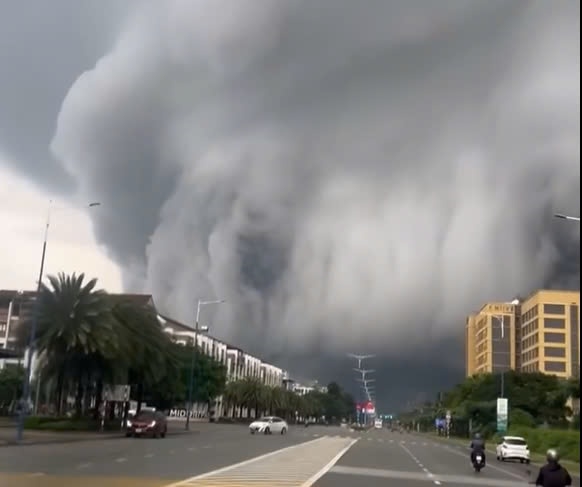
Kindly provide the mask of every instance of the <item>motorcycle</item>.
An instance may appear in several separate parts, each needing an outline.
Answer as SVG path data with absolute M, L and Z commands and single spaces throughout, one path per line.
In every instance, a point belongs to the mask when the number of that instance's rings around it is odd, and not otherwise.
M 476 473 L 480 472 L 483 467 L 484 469 L 485 463 L 483 457 L 481 454 L 477 454 L 473 463 L 473 467 Z

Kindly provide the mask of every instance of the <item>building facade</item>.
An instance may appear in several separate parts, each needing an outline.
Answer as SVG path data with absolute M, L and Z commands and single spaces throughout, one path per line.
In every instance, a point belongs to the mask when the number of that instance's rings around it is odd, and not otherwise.
M 580 354 L 579 291 L 539 290 L 517 303 L 489 303 L 484 305 L 478 313 L 469 316 L 466 321 L 465 332 L 466 356 L 466 376 L 482 373 L 494 373 L 510 370 L 553 374 L 564 378 L 580 376 Z
M 519 326 L 519 304 L 494 302 L 485 304 L 477 313 L 469 316 L 466 321 L 466 376 L 482 373 L 495 373 L 515 369 L 518 361 L 519 346 L 517 346 L 516 331 Z
M 521 340 L 522 346 L 522 357 L 521 370 L 528 372 L 538 371 L 556 375 L 564 378 L 580 376 L 580 353 L 579 292 L 569 291 L 540 290 L 527 297 L 521 305 L 523 319 Z
M 25 352 L 23 349 L 21 341 L 25 337 L 22 332 L 22 325 L 31 317 L 35 296 L 34 292 L 10 290 L 0 290 L 0 347 L 3 351 L 2 355 L 11 358 L 6 358 L 0 359 L 0 369 L 11 365 L 16 366 L 25 359 Z
M 241 349 L 226 343 L 206 333 L 196 333 L 193 328 L 156 312 L 158 321 L 163 330 L 177 343 L 187 345 L 196 342 L 202 353 L 211 357 L 226 367 L 228 382 L 250 378 L 257 379 L 265 385 L 273 387 L 282 387 L 287 376 L 286 372 L 278 366 L 263 361 L 259 358 L 247 353 Z M 0 290 L 0 368 L 11 365 L 25 364 L 27 359 L 27 350 L 22 346 L 23 326 L 31 320 L 36 293 L 32 291 L 20 291 Z M 155 310 L 155 305 L 151 295 L 143 294 L 121 294 L 113 296 L 132 301 L 139 305 L 150 306 Z M 209 415 L 208 404 L 195 405 L 195 415 L 205 417 Z M 215 416 L 225 415 L 222 398 L 218 398 L 213 406 Z M 36 361 L 33 356 L 32 377 L 34 377 Z

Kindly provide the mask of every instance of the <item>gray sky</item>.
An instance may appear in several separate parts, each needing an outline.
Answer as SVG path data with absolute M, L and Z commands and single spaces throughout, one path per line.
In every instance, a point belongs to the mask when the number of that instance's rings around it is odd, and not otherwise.
M 196 298 L 226 298 L 229 304 L 204 313 L 215 333 L 281 362 L 297 363 L 297 358 L 325 354 L 334 370 L 344 352 L 367 349 L 381 354 L 388 370 L 412 358 L 421 370 L 441 361 L 444 383 L 462 366 L 463 317 L 488 299 L 508 299 L 542 285 L 571 286 L 579 284 L 579 228 L 552 222 L 552 212 L 579 210 L 579 3 L 574 1 L 378 0 L 276 0 L 232 1 L 227 5 L 206 1 L 112 2 L 52 2 L 40 13 L 25 2 L 7 2 L 14 15 L 0 19 L 0 58 L 4 75 L 0 91 L 0 149 L 25 176 L 74 198 L 85 194 L 108 203 L 92 216 L 97 238 L 121 269 L 127 289 L 153 291 L 158 306 L 178 319 L 192 321 Z M 305 369 L 321 370 L 322 365 L 305 361 Z

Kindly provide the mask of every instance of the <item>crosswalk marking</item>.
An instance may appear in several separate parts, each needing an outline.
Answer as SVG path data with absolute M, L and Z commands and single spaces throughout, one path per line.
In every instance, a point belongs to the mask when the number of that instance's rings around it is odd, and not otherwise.
M 175 483 L 166 487 L 310 487 L 324 473 L 328 471 L 339 459 L 359 439 L 353 438 L 324 436 L 315 440 L 296 445 L 248 460 L 244 462 Z

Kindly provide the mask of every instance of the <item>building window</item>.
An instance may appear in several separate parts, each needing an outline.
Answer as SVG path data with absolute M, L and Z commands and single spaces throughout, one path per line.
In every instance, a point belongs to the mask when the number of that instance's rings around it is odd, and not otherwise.
M 561 343 L 561 344 L 565 343 L 565 334 L 561 333 L 557 333 L 547 332 L 545 333 L 544 334 L 544 338 L 545 342 L 552 343 Z
M 566 356 L 566 352 L 565 348 L 559 347 L 545 347 L 544 349 L 544 353 L 546 357 L 565 358 Z
M 544 328 L 559 329 L 565 329 L 566 327 L 566 323 L 564 318 L 544 318 L 543 322 L 544 322 Z
M 544 304 L 543 306 L 544 314 L 559 315 L 564 315 L 565 313 L 565 305 L 559 304 Z
M 566 372 L 566 366 L 565 362 L 549 361 L 545 361 L 544 363 L 544 367 L 546 372 L 552 372 L 561 373 Z

